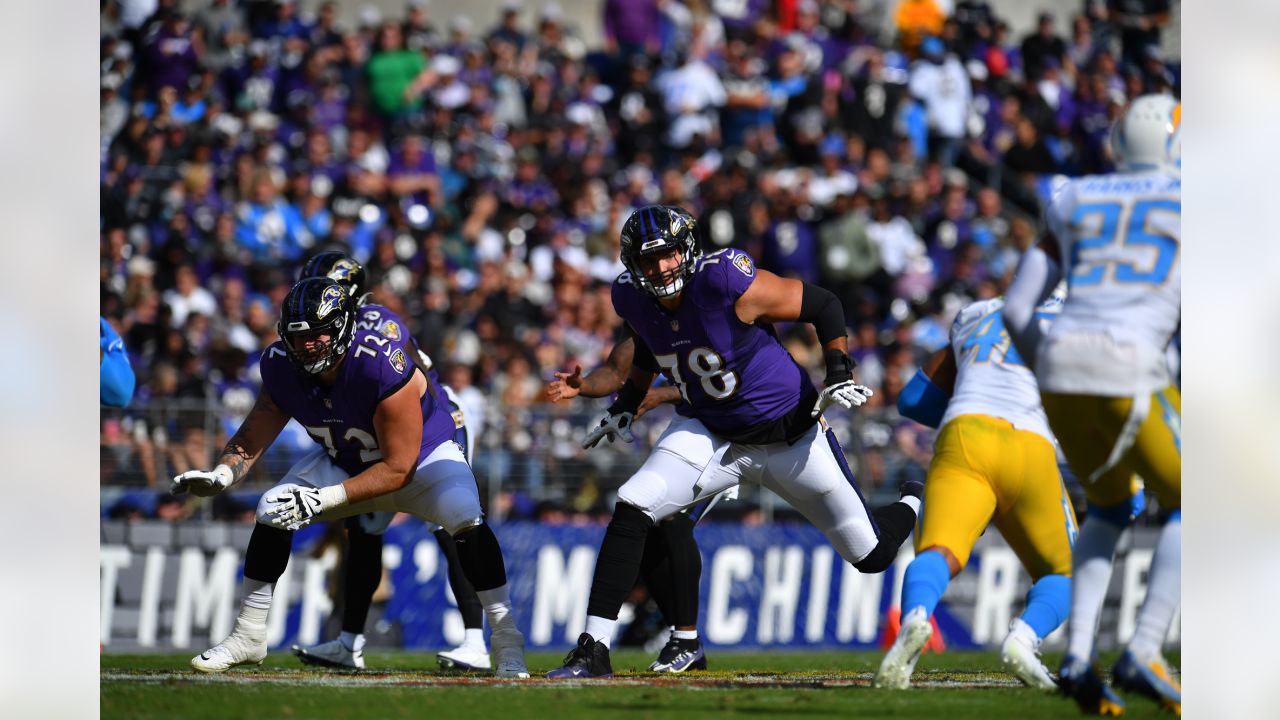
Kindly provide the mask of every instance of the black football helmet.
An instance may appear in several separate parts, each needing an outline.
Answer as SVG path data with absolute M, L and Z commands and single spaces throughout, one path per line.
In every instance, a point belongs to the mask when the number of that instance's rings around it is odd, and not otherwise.
M 353 339 L 355 328 L 355 303 L 338 281 L 328 277 L 308 277 L 299 281 L 284 299 L 277 329 L 289 357 L 298 368 L 310 374 L 318 374 L 334 366 L 346 353 Z M 321 343 L 310 343 L 320 334 L 329 334 L 329 341 Z
M 626 221 L 621 232 L 621 260 L 630 273 L 634 282 L 643 290 L 658 298 L 673 297 L 681 291 L 694 270 L 696 262 L 701 254 L 694 232 L 696 222 L 692 215 L 680 207 L 652 205 L 636 209 Z M 681 261 L 677 268 L 664 272 L 659 279 L 661 285 L 657 285 L 643 272 L 639 260 L 647 256 L 664 255 L 676 249 L 681 253 Z
M 329 277 L 343 286 L 349 296 L 358 303 L 367 290 L 365 270 L 360 263 L 342 251 L 324 251 L 310 258 L 303 267 L 300 278 L 321 277 Z

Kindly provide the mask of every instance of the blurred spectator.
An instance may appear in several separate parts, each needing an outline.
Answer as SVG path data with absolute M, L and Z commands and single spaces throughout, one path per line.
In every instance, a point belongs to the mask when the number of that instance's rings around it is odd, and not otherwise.
M 954 54 L 946 52 L 943 42 L 934 36 L 923 40 L 920 47 L 922 58 L 912 65 L 910 80 L 910 92 L 925 105 L 929 130 L 929 150 L 931 158 L 938 160 L 944 168 L 953 165 L 966 135 L 971 97 L 969 78 L 961 62 Z
M 900 0 L 895 15 L 895 25 L 898 32 L 902 48 L 909 52 L 914 52 L 926 37 L 940 35 L 946 17 L 935 0 Z
M 1107 4 L 1112 22 L 1119 28 L 1122 48 L 1122 56 L 1125 63 L 1142 66 L 1147 47 L 1160 47 L 1162 30 L 1170 21 L 1171 0 L 1108 0 Z

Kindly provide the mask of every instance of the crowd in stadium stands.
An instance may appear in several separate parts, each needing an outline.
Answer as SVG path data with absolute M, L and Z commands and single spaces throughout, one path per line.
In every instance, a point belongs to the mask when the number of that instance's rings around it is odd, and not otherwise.
M 138 379 L 135 399 L 124 413 L 102 411 L 103 483 L 165 487 L 171 474 L 207 467 L 256 394 L 258 353 L 275 339 L 277 308 L 305 259 L 321 249 L 345 249 L 370 271 L 374 299 L 411 318 L 413 334 L 463 397 L 474 429 L 482 425 L 476 469 L 482 482 L 501 476 L 517 490 L 498 495 L 506 516 L 542 516 L 595 510 L 643 456 L 644 446 L 585 454 L 577 443 L 596 406 L 550 406 L 539 397 L 553 370 L 599 365 L 618 332 L 608 287 L 620 271 L 618 229 L 633 207 L 658 202 L 685 206 L 699 219 L 705 250 L 744 248 L 766 269 L 825 285 L 842 298 L 861 380 L 877 391 L 869 406 L 837 425 L 864 485 L 893 489 L 901 473 L 924 473 L 933 436 L 894 411 L 898 393 L 927 353 L 945 344 L 951 317 L 966 301 L 1000 294 L 1022 250 L 1036 239 L 1038 209 L 1052 175 L 1107 171 L 1107 129 L 1128 99 L 1145 92 L 1178 91 L 1178 68 L 1158 50 L 1169 3 L 1080 2 L 1078 14 L 1042 15 L 1032 33 L 1017 38 L 986 2 L 905 0 L 891 13 L 885 0 L 605 0 L 600 17 L 567 17 L 557 4 L 503 3 L 498 18 L 432 17 L 427 3 L 411 0 L 399 18 L 365 7 L 355 28 L 341 25 L 333 2 L 159 1 L 145 18 L 135 2 L 104 1 L 101 18 L 101 313 L 122 336 Z M 796 360 L 822 374 L 810 327 L 780 327 Z M 312 444 L 300 428 L 291 428 L 270 452 L 280 470 Z M 588 47 L 574 30 L 587 23 L 603 23 L 603 47 Z

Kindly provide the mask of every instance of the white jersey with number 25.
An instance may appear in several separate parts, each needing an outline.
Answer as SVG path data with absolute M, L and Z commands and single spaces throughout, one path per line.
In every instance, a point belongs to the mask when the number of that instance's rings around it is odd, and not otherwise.
M 1091 176 L 1068 181 L 1053 198 L 1046 216 L 1049 227 L 1056 237 L 1069 290 L 1065 306 L 1039 349 L 1036 373 L 1041 388 L 1048 391 L 1103 396 L 1126 396 L 1158 390 L 1170 383 L 1164 352 L 1180 324 L 1181 294 L 1181 207 L 1180 176 L 1158 171 L 1141 173 Z

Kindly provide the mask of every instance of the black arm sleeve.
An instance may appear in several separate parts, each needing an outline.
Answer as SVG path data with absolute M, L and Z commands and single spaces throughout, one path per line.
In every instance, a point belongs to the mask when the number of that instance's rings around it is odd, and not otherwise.
M 648 371 L 656 373 L 661 373 L 661 368 L 651 350 L 639 335 L 627 325 L 630 336 L 634 340 L 635 348 L 632 363 L 635 366 Z
M 812 323 L 815 327 L 820 343 L 824 345 L 831 340 L 847 336 L 847 329 L 842 306 L 836 296 L 827 289 L 805 282 L 802 291 L 800 321 Z
M 647 389 L 639 388 L 629 378 L 618 392 L 617 398 L 607 411 L 611 414 L 619 414 L 623 412 L 635 413 L 638 409 L 641 402 L 647 393 Z

